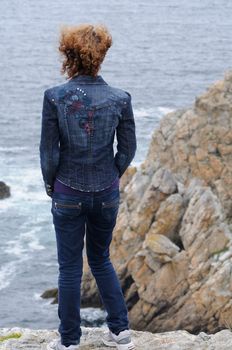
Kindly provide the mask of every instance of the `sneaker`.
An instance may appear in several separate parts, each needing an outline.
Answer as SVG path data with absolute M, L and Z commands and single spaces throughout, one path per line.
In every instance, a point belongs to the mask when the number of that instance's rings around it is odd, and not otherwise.
M 117 335 L 113 333 L 109 330 L 110 331 L 103 332 L 102 340 L 105 345 L 111 347 L 115 347 L 119 350 L 135 350 L 135 346 L 132 340 L 131 339 L 130 330 L 127 329 L 122 331 Z
M 79 345 L 71 345 L 67 347 L 63 345 L 62 345 L 60 340 L 55 340 L 51 342 L 47 345 L 47 350 L 63 350 L 67 349 L 72 350 L 76 350 L 80 349 Z

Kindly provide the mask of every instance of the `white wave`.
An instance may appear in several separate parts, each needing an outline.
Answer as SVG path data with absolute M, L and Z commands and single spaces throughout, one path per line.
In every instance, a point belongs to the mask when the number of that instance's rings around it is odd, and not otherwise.
M 50 262 L 46 262 L 45 261 L 41 262 L 42 265 L 48 267 L 55 267 L 53 266 L 57 264 L 53 262 L 55 261 Z
M 55 306 L 52 304 L 51 303 L 51 298 L 47 299 L 41 298 L 42 291 L 41 293 L 39 293 L 35 292 L 33 296 L 34 296 L 34 300 L 35 300 L 40 303 L 43 309 L 44 309 L 44 306 L 53 307 Z
M 38 301 L 41 301 L 42 297 L 41 299 L 41 294 L 36 292 L 34 294 L 34 299 Z
M 3 264 L 0 270 L 0 290 L 9 286 L 12 281 L 16 275 L 18 270 L 22 264 L 27 260 L 31 259 L 33 256 L 32 252 L 45 249 L 44 245 L 41 245 L 37 236 L 37 235 L 41 228 L 37 227 L 26 232 L 21 233 L 18 239 L 8 241 L 4 250 L 4 252 L 11 256 L 15 256 L 19 259 Z
M 8 287 L 16 271 L 17 263 L 14 261 L 7 263 L 1 267 L 0 272 L 0 290 L 4 289 L 4 288 Z
M 27 249 L 30 251 L 38 250 L 42 250 L 46 248 L 45 247 L 39 243 L 39 240 L 37 235 L 38 233 L 41 229 L 42 228 L 38 227 L 26 232 L 25 232 L 20 235 L 20 238 L 23 240 L 24 244 L 27 244 Z
M 33 240 L 35 241 L 30 242 L 28 246 L 32 249 L 30 250 L 43 250 L 46 248 L 42 245 L 38 243 L 40 242 L 37 240 Z
M 49 202 L 50 198 L 46 195 L 43 182 L 41 176 L 40 170 L 38 169 L 28 168 L 21 171 L 18 169 L 17 173 L 12 173 L 4 177 L 3 181 L 10 187 L 11 195 L 10 197 L 0 201 L 0 211 L 5 211 L 13 207 L 18 207 L 20 211 L 26 209 L 27 205 L 30 206 L 32 202 L 38 203 L 38 202 L 42 203 Z
M 33 251 L 44 250 L 45 248 L 44 246 L 40 244 L 39 240 L 36 234 L 40 231 L 40 227 L 38 227 L 26 232 L 24 232 L 20 234 L 18 239 L 8 241 L 6 244 L 5 253 L 16 256 L 19 258 L 24 258 L 25 254 L 29 254 Z
M 155 116 L 157 114 L 154 108 L 140 108 L 138 109 L 134 109 L 134 113 L 136 117 L 141 118 L 151 116 Z
M 17 260 L 11 261 L 2 265 L 2 266 L 0 269 L 0 290 L 4 289 L 4 288 L 8 287 L 15 277 L 18 271 L 20 264 L 21 263 L 22 263 L 29 259 L 28 255 L 25 254 L 20 260 Z
M 158 111 L 160 112 L 162 116 L 167 114 L 168 113 L 172 112 L 175 110 L 167 107 L 158 107 Z
M 12 205 L 12 200 L 10 197 L 3 200 L 0 200 L 0 211 L 3 212 L 8 210 Z
M 8 147 L 1 146 L 0 148 L 0 152 L 9 152 L 7 151 L 14 152 L 23 151 L 28 150 L 28 147 L 22 146 L 6 146 Z
M 10 240 L 12 241 L 8 241 L 5 245 L 7 246 L 5 249 L 5 253 L 9 254 L 10 255 L 14 255 L 18 257 L 24 256 L 23 255 L 26 251 L 25 247 L 23 247 L 22 242 L 19 241 L 21 240 Z
M 156 118 L 160 119 L 161 118 L 166 114 L 170 112 L 174 111 L 174 109 L 168 107 L 160 106 L 156 108 L 143 108 L 143 107 L 136 109 L 134 109 L 134 113 L 136 118 Z
M 88 307 L 86 308 L 82 308 L 80 309 L 81 317 L 90 322 L 95 320 L 98 319 L 104 319 L 106 315 L 106 311 L 99 308 Z
M 7 179 L 9 186 L 14 187 L 14 189 L 19 190 L 23 190 L 25 195 L 25 191 L 28 192 L 28 190 L 31 191 L 31 188 L 38 185 L 42 184 L 42 181 L 40 169 L 34 168 L 23 168 L 22 170 L 18 169 L 17 170 L 17 174 L 13 173 L 11 175 L 7 176 Z

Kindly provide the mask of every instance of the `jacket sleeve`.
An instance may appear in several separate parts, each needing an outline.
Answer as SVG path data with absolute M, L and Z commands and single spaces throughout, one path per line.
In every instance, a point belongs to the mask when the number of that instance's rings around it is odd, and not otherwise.
M 117 151 L 114 158 L 115 160 L 115 164 L 119 171 L 119 177 L 121 177 L 128 167 L 133 159 L 134 158 L 137 147 L 136 133 L 136 129 L 133 111 L 131 101 L 131 96 L 127 91 L 128 98 L 123 101 L 122 116 L 116 129 L 117 145 Z
M 48 195 L 51 195 L 55 178 L 56 173 L 59 163 L 59 129 L 56 105 L 48 89 L 44 93 L 42 112 L 41 134 L 39 150 L 40 152 L 40 162 L 42 174 L 46 191 Z

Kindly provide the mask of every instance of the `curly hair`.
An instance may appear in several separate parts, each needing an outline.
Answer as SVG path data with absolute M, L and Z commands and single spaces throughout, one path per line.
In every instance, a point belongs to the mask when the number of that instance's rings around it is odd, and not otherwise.
M 58 50 L 64 58 L 61 69 L 61 74 L 67 73 L 67 79 L 77 74 L 83 74 L 96 76 L 101 66 L 107 51 L 112 46 L 112 37 L 105 25 L 100 24 L 96 25 L 86 24 L 81 24 L 77 26 L 63 26 L 60 33 L 59 46 Z

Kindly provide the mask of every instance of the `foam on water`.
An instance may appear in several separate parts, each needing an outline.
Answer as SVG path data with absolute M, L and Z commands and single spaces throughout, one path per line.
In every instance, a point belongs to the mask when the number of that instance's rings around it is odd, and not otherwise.
M 6 263 L 1 266 L 0 271 L 0 290 L 1 290 L 8 287 L 11 283 L 17 274 L 18 271 L 20 271 L 21 265 L 24 262 L 29 259 L 29 256 L 25 254 L 24 256 L 17 260 L 14 260 Z
M 23 246 L 23 242 L 19 240 L 11 240 L 5 243 L 5 253 L 9 254 L 10 255 L 14 255 L 18 257 L 24 256 L 23 255 L 27 250 L 25 246 Z
M 41 294 L 43 293 L 37 293 L 37 292 L 33 294 L 34 300 L 38 302 L 40 304 L 41 304 L 42 307 L 47 306 L 51 306 L 51 300 L 50 298 L 46 300 L 47 299 L 41 298 Z
M 35 300 L 40 301 L 41 299 L 41 294 L 37 292 L 36 291 L 33 295 Z
M 5 264 L 4 263 L 0 269 L 0 290 L 4 289 L 4 288 L 8 287 L 12 279 L 13 279 L 16 272 L 17 266 L 17 261 L 12 261 Z
M 39 226 L 40 227 L 36 227 L 27 232 L 22 233 L 20 236 L 20 240 L 22 240 L 25 246 L 25 244 L 27 244 L 27 248 L 29 251 L 42 250 L 46 248 L 41 244 L 40 243 L 38 238 L 38 234 L 41 230 L 41 227 Z
M 142 108 L 135 109 L 133 110 L 135 117 L 135 119 L 139 118 L 150 117 L 155 117 L 155 113 L 156 115 L 154 108 L 146 108 L 140 107 Z
M 10 174 L 6 174 L 1 178 L 9 187 L 10 185 L 11 196 L 3 201 L 0 201 L 0 211 L 6 211 L 13 207 L 17 206 L 20 211 L 27 206 L 31 205 L 31 202 L 39 203 L 48 202 L 49 200 L 48 196 L 46 196 L 39 166 L 36 168 L 24 168 L 16 171 L 12 171 Z
M 0 270 L 0 289 L 8 287 L 14 278 L 18 269 L 20 270 L 23 263 L 27 260 L 31 259 L 33 256 L 33 251 L 38 251 L 46 249 L 39 241 L 38 234 L 41 229 L 40 227 L 36 227 L 26 232 L 22 232 L 16 239 L 5 242 L 5 246 L 4 253 L 8 254 L 12 260 L 13 256 L 19 258 L 17 259 L 3 264 Z
M 158 107 L 158 111 L 160 112 L 160 117 L 161 119 L 163 115 L 167 115 L 166 114 L 174 111 L 174 109 L 166 107 Z
M 137 109 L 135 107 L 134 112 L 135 118 L 139 123 L 139 119 L 142 118 L 149 118 L 154 119 L 154 122 L 156 119 L 160 119 L 166 114 L 175 110 L 164 106 L 165 107 L 160 106 L 161 107 L 153 108 L 146 108 L 142 107 Z
M 0 146 L 0 152 L 12 152 L 17 153 L 15 152 L 20 152 L 24 151 L 29 150 L 29 148 L 24 146 Z

